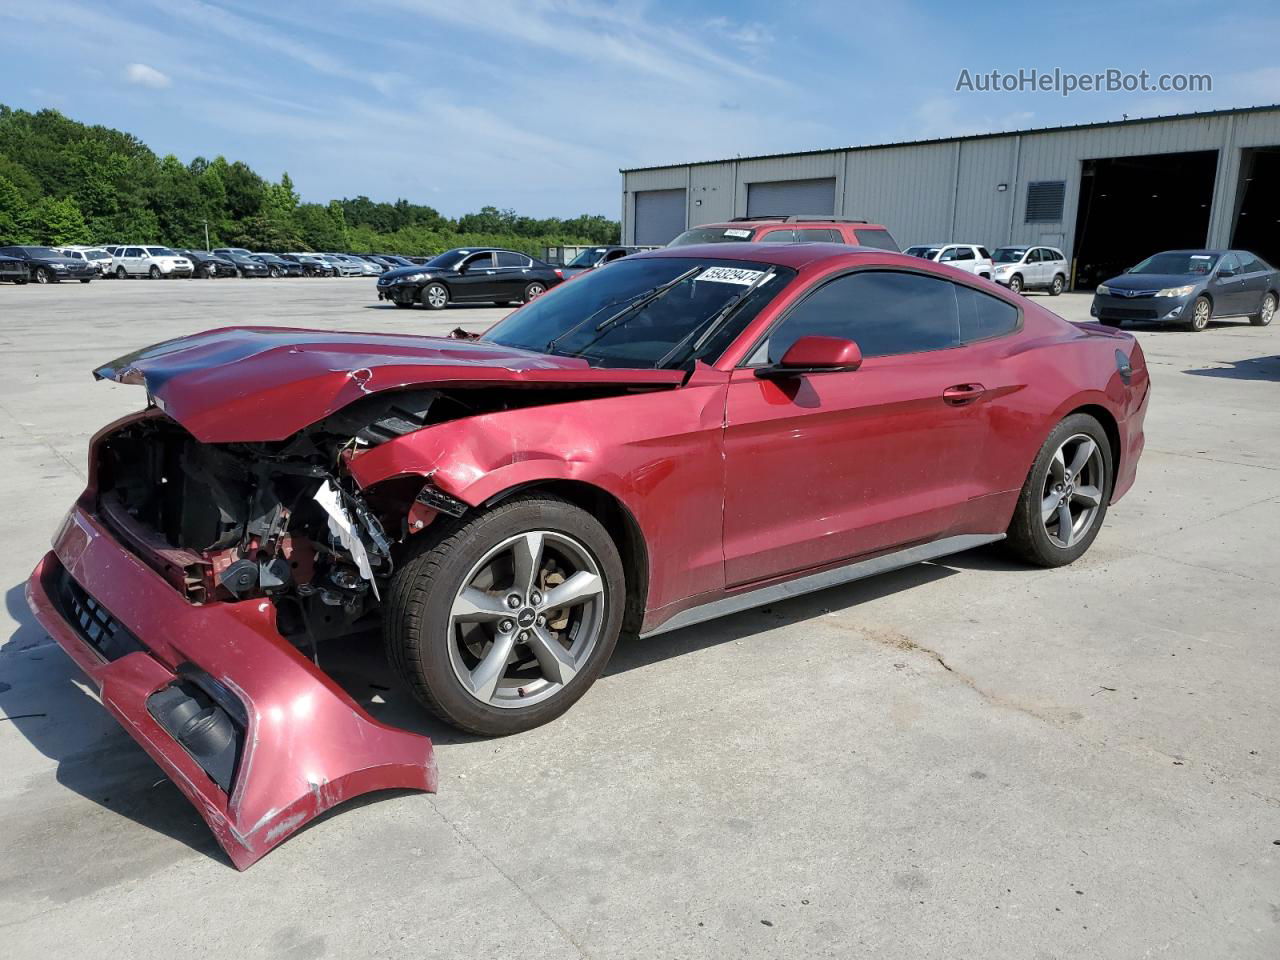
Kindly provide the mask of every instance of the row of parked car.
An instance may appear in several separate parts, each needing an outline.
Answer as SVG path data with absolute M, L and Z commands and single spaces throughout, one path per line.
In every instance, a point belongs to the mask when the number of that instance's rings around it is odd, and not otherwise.
M 388 271 L 425 262 L 427 258 L 412 258 L 395 255 L 384 255 L 300 252 L 278 254 L 252 251 L 242 248 L 216 248 L 211 251 L 176 249 L 155 245 L 122 245 L 53 247 L 18 245 L 0 248 L 0 281 L 50 283 L 76 279 L 83 283 L 99 278 L 147 277 L 153 279 L 176 278 L 332 276 L 376 276 Z

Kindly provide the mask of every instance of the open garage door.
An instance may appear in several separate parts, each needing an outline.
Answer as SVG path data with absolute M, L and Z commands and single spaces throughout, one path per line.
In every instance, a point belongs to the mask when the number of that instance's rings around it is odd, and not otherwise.
M 1087 289 L 1126 270 L 1148 256 L 1161 250 L 1202 247 L 1206 245 L 1217 162 L 1217 150 L 1086 160 L 1083 166 L 1073 252 L 1076 288 Z
M 1235 221 L 1231 243 L 1233 247 L 1250 251 L 1275 266 L 1280 264 L 1280 146 L 1261 148 L 1253 148 L 1242 151 L 1240 182 L 1238 190 L 1239 206 Z
M 686 191 L 682 189 L 636 191 L 634 207 L 635 224 L 634 243 L 638 245 L 650 245 L 663 246 L 686 229 Z
M 747 188 L 747 216 L 833 215 L 835 211 L 835 179 L 831 178 L 748 183 Z

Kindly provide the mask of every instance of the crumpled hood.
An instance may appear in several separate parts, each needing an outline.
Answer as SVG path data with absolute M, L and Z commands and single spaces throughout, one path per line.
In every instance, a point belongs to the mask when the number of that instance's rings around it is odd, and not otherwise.
M 487 384 L 531 388 L 566 386 L 618 385 L 644 387 L 676 386 L 685 378 L 681 371 L 592 368 L 582 359 L 552 356 L 480 341 L 391 334 L 335 332 L 290 328 L 241 327 L 219 329 L 159 343 L 115 360 L 93 371 L 96 378 L 144 385 L 155 404 L 202 442 L 264 442 L 284 439 L 366 395 L 381 391 L 424 386 L 471 386 Z

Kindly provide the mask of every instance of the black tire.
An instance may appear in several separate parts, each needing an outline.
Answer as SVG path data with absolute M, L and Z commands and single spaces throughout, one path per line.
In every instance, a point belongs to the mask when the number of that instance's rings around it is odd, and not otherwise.
M 528 303 L 537 298 L 546 292 L 548 288 L 545 284 L 539 281 L 533 281 L 526 286 L 522 297 L 522 303 Z
M 1122 320 L 1110 318 L 1100 318 L 1098 322 L 1103 326 L 1115 329 L 1120 329 L 1123 324 Z
M 124 280 L 128 278 L 128 276 L 126 268 L 122 266 L 118 266 L 115 272 L 116 277 L 120 280 Z
M 430 310 L 442 310 L 448 305 L 449 295 L 448 287 L 438 282 L 432 282 L 423 287 L 420 296 L 423 306 Z
M 270 267 L 269 274 L 270 278 L 276 279 L 280 277 L 280 270 L 276 267 Z
M 44 267 L 38 267 L 33 273 L 33 278 L 37 284 L 49 284 L 57 281 L 52 272 L 52 271 Z
M 1049 289 L 1049 294 L 1056 297 L 1062 293 L 1065 286 L 1065 276 L 1056 273 Z
M 28 278 L 14 278 L 13 282 L 16 285 L 26 285 L 28 282 Z
M 83 284 L 86 284 L 90 283 L 92 278 L 87 278 L 89 279 L 80 279 L 79 282 Z
M 465 731 L 486 736 L 505 736 L 533 728 L 559 717 L 580 698 L 603 671 L 616 645 L 625 606 L 625 575 L 617 547 L 603 526 L 591 515 L 559 497 L 537 494 L 513 498 L 488 511 L 442 525 L 440 530 L 419 535 L 424 539 L 413 546 L 393 577 L 383 612 L 383 632 L 388 659 L 419 701 L 441 719 Z M 476 699 L 456 676 L 450 660 L 450 645 L 455 642 L 448 629 L 451 607 L 466 575 L 492 546 L 520 533 L 536 529 L 560 531 L 590 549 L 604 579 L 605 613 L 598 642 L 582 669 L 555 695 L 527 707 L 496 707 Z
M 148 272 L 148 278 L 152 280 L 156 280 L 161 278 L 161 272 L 158 266 L 153 265 Z
M 1272 320 L 1278 304 L 1276 293 L 1268 292 L 1264 297 L 1258 313 L 1249 317 L 1250 323 L 1255 326 L 1269 326 Z
M 1023 279 L 1020 274 L 1014 274 L 1010 277 L 1009 284 L 1009 289 L 1012 293 L 1019 294 L 1024 290 Z
M 1114 467 L 1110 443 L 1105 431 L 1096 419 L 1086 414 L 1071 414 L 1054 427 L 1041 447 L 1020 493 L 1012 520 L 1007 531 L 1007 547 L 1020 559 L 1040 567 L 1057 567 L 1072 563 L 1088 549 L 1103 525 L 1114 482 Z M 1090 526 L 1070 547 L 1062 547 L 1051 539 L 1041 515 L 1043 494 L 1054 455 L 1064 441 L 1080 433 L 1092 439 L 1100 452 L 1103 465 L 1103 481 L 1100 485 L 1100 501 Z
M 1185 328 L 1192 332 L 1203 332 L 1207 327 L 1213 312 L 1211 300 L 1202 295 L 1193 302 L 1189 316 L 1185 323 Z

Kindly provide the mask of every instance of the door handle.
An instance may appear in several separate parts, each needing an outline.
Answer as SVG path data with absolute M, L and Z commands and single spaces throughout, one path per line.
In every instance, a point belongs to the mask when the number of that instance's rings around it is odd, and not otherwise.
M 980 384 L 969 383 L 951 386 L 944 390 L 942 395 L 945 402 L 957 406 L 970 403 L 980 398 L 985 392 L 985 388 Z

